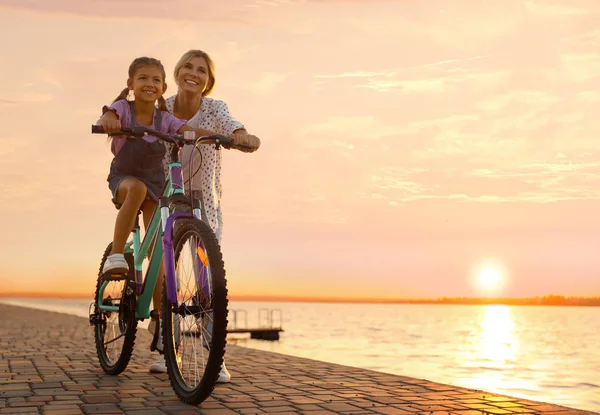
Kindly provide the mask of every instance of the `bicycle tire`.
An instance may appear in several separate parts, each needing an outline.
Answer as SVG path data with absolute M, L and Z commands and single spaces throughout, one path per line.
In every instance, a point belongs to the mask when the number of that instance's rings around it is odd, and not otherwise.
M 95 324 L 94 329 L 94 335 L 97 354 L 102 369 L 107 374 L 116 376 L 124 371 L 128 365 L 132 355 L 134 347 L 137 329 L 135 284 L 134 273 L 133 254 L 124 254 L 129 266 L 129 272 L 126 278 L 121 295 L 119 313 L 119 326 L 124 323 L 125 329 L 123 335 L 124 339 L 119 356 L 114 363 L 109 357 L 104 346 L 105 338 L 102 321 L 105 321 L 105 314 L 98 308 L 97 303 L 99 292 L 105 280 L 103 277 L 102 271 L 105 262 L 112 248 L 112 243 L 110 243 L 104 253 L 101 262 L 98 275 L 94 300 L 94 309 L 97 314 L 101 316 L 101 321 Z M 106 324 L 104 324 L 104 331 L 106 328 Z
M 219 244 L 212 229 L 204 222 L 197 219 L 181 219 L 177 225 L 177 230 L 173 239 L 175 265 L 178 260 L 185 241 L 190 236 L 196 235 L 202 240 L 210 266 L 212 280 L 213 330 L 210 343 L 211 348 L 204 373 L 199 383 L 194 387 L 188 387 L 178 368 L 176 347 L 174 343 L 173 308 L 168 305 L 166 290 L 166 278 L 163 288 L 163 332 L 164 352 L 168 375 L 173 389 L 180 400 L 189 404 L 196 405 L 207 399 L 214 389 L 222 365 L 226 347 L 228 304 L 227 291 L 224 264 Z

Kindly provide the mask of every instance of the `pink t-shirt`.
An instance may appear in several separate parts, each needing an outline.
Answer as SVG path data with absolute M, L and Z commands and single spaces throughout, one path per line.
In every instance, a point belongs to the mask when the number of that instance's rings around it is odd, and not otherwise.
M 131 116 L 130 107 L 128 101 L 124 99 L 122 99 L 108 106 L 104 106 L 102 110 L 102 114 L 109 110 L 115 111 L 123 127 L 130 127 L 131 123 Z M 162 114 L 162 120 L 160 132 L 168 134 L 175 134 L 187 121 L 179 119 L 174 116 L 169 112 L 165 111 L 160 111 Z M 114 155 L 117 155 L 125 144 L 124 138 L 113 136 L 111 142 L 111 150 Z M 144 139 L 149 142 L 153 142 L 157 140 L 157 138 L 153 136 L 145 136 Z M 135 126 L 144 126 L 136 119 Z M 159 111 L 157 108 L 155 111 Z

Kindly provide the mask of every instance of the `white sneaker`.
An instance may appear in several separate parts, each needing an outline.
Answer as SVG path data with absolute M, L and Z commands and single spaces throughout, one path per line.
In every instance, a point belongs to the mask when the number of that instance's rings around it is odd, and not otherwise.
M 124 254 L 117 253 L 110 255 L 106 258 L 102 272 L 103 274 L 108 272 L 119 273 L 128 273 L 129 269 L 128 264 L 124 257 Z
M 163 357 L 150 366 L 149 371 L 152 373 L 167 373 L 166 361 Z M 224 362 L 222 366 L 216 383 L 229 383 L 231 380 L 231 375 L 228 371 Z
M 150 365 L 149 371 L 152 373 L 167 373 L 167 371 L 166 362 L 164 358 L 162 358 Z
M 226 367 L 224 361 L 223 364 L 217 380 L 217 383 L 229 383 L 231 380 L 231 375 L 228 371 Z

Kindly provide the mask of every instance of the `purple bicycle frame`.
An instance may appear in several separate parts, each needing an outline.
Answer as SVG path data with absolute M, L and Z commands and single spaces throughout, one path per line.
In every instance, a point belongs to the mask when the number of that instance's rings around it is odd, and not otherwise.
M 184 218 L 193 218 L 197 219 L 192 213 L 175 213 L 168 216 L 165 226 L 165 230 L 162 237 L 163 249 L 163 253 L 165 260 L 165 273 L 167 293 L 167 298 L 170 305 L 177 305 L 177 293 L 175 269 L 174 252 L 172 239 L 173 235 L 173 227 L 176 220 Z M 170 175 L 174 192 L 183 193 L 183 188 L 181 172 L 181 167 L 177 165 L 170 165 Z M 208 280 L 207 272 L 202 270 L 206 269 L 196 254 L 196 260 L 198 264 L 199 276 L 199 284 L 202 288 L 202 293 L 209 293 L 210 288 Z M 201 249 L 205 250 L 204 244 L 200 240 L 199 243 Z

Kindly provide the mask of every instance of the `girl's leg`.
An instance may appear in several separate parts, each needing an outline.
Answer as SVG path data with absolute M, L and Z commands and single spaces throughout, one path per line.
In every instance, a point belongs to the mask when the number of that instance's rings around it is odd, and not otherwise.
M 123 255 L 125 245 L 134 225 L 137 213 L 146 195 L 146 187 L 144 183 L 137 179 L 132 177 L 127 177 L 121 181 L 117 190 L 115 197 L 115 201 L 121 205 L 117 215 L 114 231 L 112 249 L 104 264 L 103 273 L 111 272 L 114 273 L 126 273 L 130 269 Z
M 122 205 L 118 212 L 114 230 L 113 243 L 111 254 L 119 253 L 123 254 L 125 245 L 134 225 L 137 214 L 146 196 L 146 185 L 141 181 L 132 177 L 128 177 L 121 182 L 116 193 L 116 202 Z

